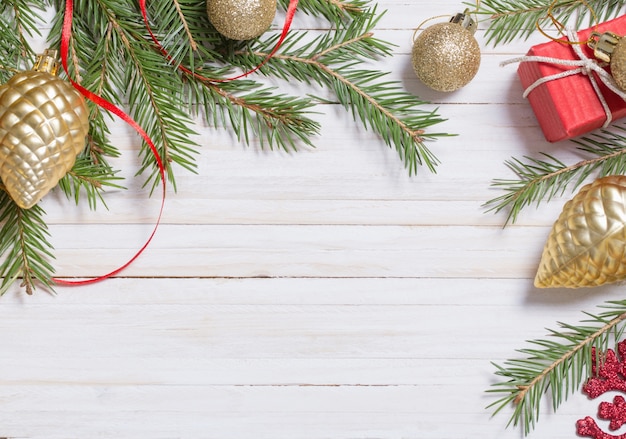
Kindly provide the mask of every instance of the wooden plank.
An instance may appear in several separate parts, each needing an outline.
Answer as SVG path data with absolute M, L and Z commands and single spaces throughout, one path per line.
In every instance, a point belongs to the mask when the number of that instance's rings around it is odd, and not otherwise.
M 380 9 L 386 9 L 375 35 L 396 45 L 392 56 L 367 64 L 390 72 L 389 78 L 429 102 L 422 108 L 437 111 L 448 120 L 433 129 L 459 135 L 426 142 L 442 162 L 436 175 L 423 170 L 410 177 L 395 152 L 337 105 L 320 105 L 313 117 L 323 125 L 314 147 L 291 153 L 261 150 L 257 142 L 245 148 L 226 127 L 210 127 L 198 117 L 198 174 L 177 170 L 178 192 L 169 191 L 162 225 L 149 249 L 119 278 L 80 288 L 58 287 L 56 296 L 39 291 L 28 297 L 15 286 L 0 301 L 0 435 L 15 438 L 133 438 L 376 439 L 520 438 L 519 429 L 505 427 L 511 407 L 492 420 L 486 406 L 494 400 L 484 392 L 496 380 L 492 363 L 511 358 L 530 339 L 541 337 L 559 321 L 575 323 L 603 302 L 624 298 L 621 284 L 590 290 L 536 290 L 531 283 L 545 239 L 569 192 L 547 204 L 525 211 L 515 226 L 503 228 L 505 214 L 486 214 L 482 203 L 502 193 L 489 187 L 493 179 L 513 177 L 503 163 L 506 159 L 548 152 L 571 164 L 585 157 L 569 142 L 553 145 L 544 140 L 516 76 L 516 66 L 500 67 L 500 62 L 525 53 L 541 36 L 495 48 L 485 45 L 486 22 L 481 21 L 476 37 L 483 51 L 480 72 L 466 88 L 450 94 L 433 93 L 418 82 L 411 68 L 411 41 L 415 27 L 429 17 L 457 12 L 461 4 L 449 1 L 380 0 Z M 59 276 L 100 275 L 126 261 L 151 232 L 159 205 L 158 196 L 150 198 L 137 177 L 139 139 L 126 125 L 114 120 L 110 136 L 123 155 L 111 161 L 121 169 L 128 191 L 107 191 L 109 210 L 75 207 L 56 192 L 43 201 L 56 251 Z M 573 437 L 576 420 L 597 412 L 597 403 L 577 393 L 554 414 L 546 400 L 534 438 L 563 439 Z M 329 91 L 269 80 L 288 94 L 314 93 L 333 99 Z M 293 27 L 317 33 L 329 24 L 298 13 Z M 41 27 L 45 35 L 53 13 L 48 10 Z M 280 12 L 272 28 L 280 28 Z

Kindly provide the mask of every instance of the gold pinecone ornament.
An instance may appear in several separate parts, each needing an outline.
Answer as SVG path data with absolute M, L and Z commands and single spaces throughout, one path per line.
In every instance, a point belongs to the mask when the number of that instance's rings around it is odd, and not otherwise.
M 620 281 L 626 279 L 626 176 L 611 176 L 601 178 L 583 187 L 574 198 L 566 203 L 558 219 L 554 224 L 544 249 L 534 283 L 536 287 L 543 288 L 564 287 L 568 288 L 593 287 Z
M 89 127 L 88 110 L 83 96 L 70 84 L 56 76 L 58 65 L 56 59 L 56 51 L 47 50 L 43 55 L 39 56 L 32 70 L 17 73 L 8 81 L 0 87 L 0 177 L 8 193 L 18 206 L 25 209 L 32 207 L 54 187 L 58 182 L 74 165 L 77 155 L 83 150 Z

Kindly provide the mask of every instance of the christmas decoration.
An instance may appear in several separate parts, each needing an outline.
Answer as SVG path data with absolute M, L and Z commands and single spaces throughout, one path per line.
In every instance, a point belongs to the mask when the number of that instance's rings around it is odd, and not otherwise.
M 57 68 L 56 51 L 47 51 L 39 57 L 32 70 L 18 73 L 0 87 L 0 176 L 8 193 L 21 208 L 27 209 L 31 207 L 50 191 L 75 163 L 76 157 L 85 147 L 85 137 L 88 131 L 88 110 L 82 95 L 69 84 L 56 76 Z
M 553 226 L 543 252 L 535 280 L 535 286 L 542 288 L 566 287 L 570 288 L 599 286 L 608 283 L 616 282 L 626 278 L 626 176 L 609 176 L 597 180 L 581 189 L 575 197 L 566 203 L 560 216 Z
M 597 348 L 593 347 L 591 351 L 592 363 L 592 375 L 583 386 L 583 390 L 592 400 L 610 391 L 626 391 L 626 348 L 626 341 L 620 341 L 617 346 L 619 357 L 612 348 L 603 353 L 599 353 Z M 626 422 L 626 401 L 621 395 L 614 396 L 613 403 L 605 402 L 600 403 L 597 418 L 610 421 L 608 428 L 612 431 L 620 429 Z M 626 438 L 626 434 L 614 435 L 604 432 L 598 425 L 593 417 L 588 416 L 576 422 L 577 432 L 580 436 L 598 439 L 621 439 Z
M 585 311 L 585 320 L 576 324 L 560 323 L 560 329 L 548 329 L 549 338 L 530 340 L 530 346 L 517 350 L 523 357 L 506 360 L 502 365 L 496 364 L 496 375 L 504 380 L 495 383 L 488 392 L 499 397 L 487 408 L 493 408 L 496 413 L 512 403 L 515 407 L 510 421 L 510 425 L 520 425 L 527 434 L 537 423 L 543 398 L 547 394 L 551 400 L 554 411 L 573 393 L 578 392 L 586 377 L 593 376 L 584 387 L 590 396 L 595 397 L 612 386 L 626 391 L 625 382 L 620 382 L 620 378 L 611 378 L 615 374 L 622 375 L 625 367 L 621 362 L 609 361 L 608 354 L 605 361 L 607 367 L 603 372 L 598 369 L 594 352 L 607 351 L 610 344 L 621 338 L 626 328 L 626 300 L 607 302 L 602 307 L 602 312 L 596 314 Z M 611 411 L 609 407 L 602 406 L 604 415 L 608 416 Z M 620 354 L 623 359 L 626 345 L 620 346 Z
M 3 23 L 3 49 L 0 53 L 0 84 L 8 81 L 14 73 L 33 64 L 34 54 L 29 44 L 30 36 L 47 29 L 50 48 L 66 45 L 69 50 L 65 62 L 68 77 L 76 88 L 99 95 L 112 105 L 98 108 L 89 100 L 89 129 L 84 150 L 79 153 L 72 169 L 59 180 L 58 187 L 70 199 L 97 207 L 104 198 L 106 187 L 118 187 L 118 172 L 108 161 L 121 153 L 108 139 L 108 113 L 114 107 L 127 108 L 130 120 L 146 134 L 139 150 L 141 166 L 137 173 L 147 179 L 147 186 L 152 189 L 165 182 L 175 189 L 177 169 L 195 170 L 195 156 L 199 147 L 194 129 L 198 121 L 232 130 L 235 138 L 270 149 L 294 150 L 312 145 L 322 128 L 311 116 L 316 105 L 327 102 L 329 92 L 335 94 L 339 105 L 355 115 L 357 121 L 380 136 L 381 142 L 396 150 L 411 175 L 423 166 L 434 173 L 439 162 L 425 143 L 448 134 L 436 132 L 433 127 L 444 120 L 420 98 L 406 91 L 400 82 L 389 81 L 386 74 L 370 66 L 392 53 L 392 45 L 373 36 L 375 27 L 384 12 L 366 0 L 313 0 L 300 3 L 296 10 L 319 19 L 320 29 L 315 38 L 308 38 L 305 31 L 288 31 L 276 53 L 278 32 L 270 32 L 243 42 L 224 37 L 209 20 L 209 4 L 195 0 L 140 0 L 138 4 L 108 0 L 56 0 L 49 2 L 20 2 L 9 5 L 0 3 L 0 18 Z M 53 276 L 54 251 L 48 239 L 44 212 L 37 203 L 27 210 L 13 202 L 6 192 L 0 190 L 0 216 L 6 220 L 0 231 L 0 295 L 18 280 L 29 294 L 39 285 L 51 290 L 61 282 Z M 275 3 L 265 2 L 254 18 L 260 24 L 261 14 L 267 20 L 260 32 L 267 30 L 276 9 L 292 11 L 290 0 L 279 0 Z M 301 85 L 302 93 L 285 94 L 275 87 L 265 85 L 263 75 Z M 40 8 L 53 7 L 58 13 L 42 28 Z M 69 27 L 64 26 L 64 12 L 73 11 L 73 21 Z M 257 3 L 239 1 L 250 12 Z M 225 20 L 232 12 L 222 0 L 219 7 L 226 7 Z M 237 81 L 240 72 L 255 72 Z M 315 96 L 315 87 L 321 88 L 319 98 Z M 146 137 L 154 142 L 154 151 Z
M 260 36 L 268 29 L 274 18 L 276 11 L 276 0 L 207 0 L 207 8 L 208 18 L 218 32 L 228 38 L 235 40 L 249 40 Z
M 621 338 L 626 330 L 626 300 L 613 300 L 602 305 L 598 313 L 584 311 L 584 320 L 577 323 L 559 323 L 559 329 L 548 329 L 549 337 L 527 341 L 531 345 L 518 350 L 519 358 L 506 359 L 503 364 L 495 364 L 495 375 L 501 378 L 487 391 L 498 398 L 489 407 L 496 413 L 513 406 L 508 425 L 521 427 L 525 435 L 536 427 L 544 401 L 548 400 L 555 412 L 572 393 L 579 391 L 583 381 L 594 371 L 594 352 L 607 352 L 610 345 Z M 620 125 L 611 125 L 608 129 L 594 132 L 574 140 L 574 144 L 585 158 L 573 164 L 564 163 L 553 154 L 541 153 L 540 157 L 513 158 L 505 162 L 514 174 L 514 178 L 493 180 L 493 186 L 506 192 L 486 203 L 487 209 L 497 212 L 508 209 L 509 213 L 506 222 L 515 221 L 523 208 L 550 200 L 572 186 L 576 188 L 591 177 L 599 179 L 626 174 L 626 138 Z M 485 35 L 487 43 L 496 45 L 527 37 L 540 28 L 539 23 L 545 20 L 557 25 L 554 32 L 589 26 L 592 32 L 598 30 L 593 24 L 622 16 L 626 0 L 611 2 L 596 0 L 558 2 L 553 0 L 481 0 L 479 13 L 490 17 Z M 596 209 L 598 221 L 606 220 L 614 223 L 618 229 L 623 227 L 618 211 L 624 207 L 615 192 L 622 192 L 621 182 L 617 188 L 611 185 L 608 192 L 594 190 L 599 199 L 578 204 L 579 208 Z M 609 427 L 621 426 L 625 419 L 626 399 L 619 396 L 600 405 L 599 417 L 610 421 Z M 566 226 L 580 236 L 591 223 L 594 232 L 602 228 L 599 222 L 568 208 L 574 220 L 579 220 L 579 230 L 575 221 Z M 579 433 L 597 438 L 608 439 L 623 438 L 603 432 L 589 417 L 579 421 Z M 597 71 L 598 61 L 593 59 L 592 49 L 581 45 L 580 49 L 594 66 L 585 71 L 592 75 L 604 75 Z M 618 262 L 621 243 L 606 251 L 612 264 Z M 589 392 L 598 391 L 604 386 L 599 383 L 585 387 Z M 587 67 L 587 61 L 579 58 L 574 68 Z M 585 44 L 588 39 L 575 33 L 573 38 Z M 577 49 L 560 47 L 559 49 L 575 54 Z M 599 271 L 595 265 L 591 271 L 600 272 L 608 268 L 603 266 Z M 613 200 L 604 206 L 601 200 Z M 610 382 L 618 383 L 620 379 L 616 378 Z M 609 230 L 611 235 L 618 230 Z
M 597 173 L 599 177 L 626 173 L 626 138 L 620 125 L 611 122 L 623 116 L 624 101 L 598 76 L 596 82 L 607 104 L 608 112 L 604 109 L 590 77 L 596 77 L 601 60 L 594 61 L 593 49 L 586 47 L 585 43 L 597 38 L 593 32 L 602 33 L 619 28 L 622 34 L 626 21 L 620 8 L 626 4 L 625 0 L 609 3 L 597 0 L 582 2 L 560 3 L 544 0 L 540 5 L 523 2 L 485 0 L 481 4 L 480 13 L 492 16 L 486 35 L 487 41 L 497 45 L 520 37 L 524 38 L 537 29 L 537 22 L 550 18 L 551 11 L 558 16 L 564 28 L 569 29 L 568 21 L 577 25 L 588 18 L 592 19 L 618 17 L 602 24 L 591 27 L 575 37 L 582 44 L 573 49 L 562 41 L 547 43 L 535 47 L 553 48 L 559 52 L 571 54 L 581 51 L 587 59 L 568 60 L 579 64 L 574 66 L 562 66 L 550 63 L 524 63 L 519 67 L 551 69 L 544 74 L 566 74 L 574 70 L 575 75 L 549 81 L 530 92 L 529 99 L 546 91 L 548 87 L 563 87 L 559 83 L 576 80 L 576 84 L 568 82 L 577 92 L 572 94 L 570 86 L 564 87 L 554 101 L 546 100 L 555 112 L 539 112 L 538 117 L 546 117 L 544 124 L 547 132 L 562 124 L 557 120 L 547 120 L 548 114 L 556 115 L 556 108 L 563 114 L 574 115 L 564 123 L 572 126 L 577 118 L 584 124 L 589 123 L 590 105 L 597 109 L 594 125 L 612 123 L 606 130 L 596 130 L 573 140 L 583 158 L 575 163 L 565 163 L 552 153 L 540 153 L 539 157 L 528 156 L 508 160 L 504 163 L 515 175 L 511 178 L 496 178 L 491 185 L 505 193 L 486 202 L 484 207 L 493 212 L 508 211 L 506 223 L 515 222 L 520 212 L 528 206 L 551 200 L 555 195 L 564 193 L 570 187 L 575 188 L 590 175 Z M 589 61 L 594 68 L 589 75 L 582 75 L 580 70 Z M 559 127 L 553 138 L 568 137 L 573 133 L 564 133 Z M 578 105 L 574 102 L 580 96 L 588 94 L 591 100 L 586 99 Z M 580 125 L 576 129 L 588 130 L 594 127 Z M 606 65 L 602 70 L 604 74 L 610 76 L 610 71 Z M 541 73 L 532 78 L 542 79 Z M 570 102 L 566 106 L 559 102 Z M 553 22 L 559 22 L 552 16 Z
M 528 98 L 546 139 L 552 143 L 576 137 L 602 127 L 606 127 L 613 121 L 626 116 L 626 93 L 618 87 L 608 71 L 604 70 L 594 56 L 594 50 L 581 42 L 592 41 L 592 34 L 609 30 L 626 33 L 626 15 L 581 31 L 570 37 L 537 45 L 531 48 L 526 57 L 516 59 L 522 61 L 518 69 L 518 74 L 525 91 L 524 95 Z M 592 69 L 596 75 L 591 74 Z
M 412 63 L 416 76 L 427 86 L 437 91 L 448 92 L 454 91 L 468 84 L 474 77 L 479 69 L 481 59 L 480 48 L 473 35 L 476 28 L 476 24 L 467 11 L 457 14 L 447 23 L 440 23 L 432 25 L 419 34 L 414 41 L 412 51 Z

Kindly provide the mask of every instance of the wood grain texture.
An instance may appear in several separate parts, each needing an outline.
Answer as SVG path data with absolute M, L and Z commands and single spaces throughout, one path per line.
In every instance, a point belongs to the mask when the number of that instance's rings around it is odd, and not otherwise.
M 503 229 L 505 214 L 486 213 L 483 203 L 500 194 L 490 187 L 491 179 L 511 176 L 502 162 L 511 157 L 551 151 L 566 162 L 580 159 L 572 143 L 547 144 L 517 81 L 515 66 L 500 67 L 501 61 L 524 53 L 540 37 L 496 48 L 483 46 L 483 60 L 477 78 L 465 88 L 449 95 L 432 92 L 419 84 L 410 67 L 412 29 L 429 16 L 458 12 L 459 2 L 380 0 L 378 8 L 387 10 L 375 35 L 395 44 L 394 55 L 377 66 L 448 118 L 438 129 L 458 135 L 428 144 L 442 162 L 435 175 L 423 170 L 410 178 L 395 152 L 336 105 L 324 105 L 316 116 L 323 128 L 314 146 L 295 153 L 261 150 L 258 145 L 243 146 L 226 130 L 207 127 L 198 119 L 198 174 L 178 172 L 178 192 L 169 192 L 163 222 L 150 248 L 120 277 L 82 288 L 59 288 L 56 297 L 40 292 L 30 298 L 15 288 L 0 300 L 0 436 L 15 438 L 116 438 L 385 439 L 520 438 L 519 429 L 505 429 L 507 412 L 492 419 L 485 407 L 494 400 L 484 392 L 494 380 L 492 361 L 501 362 L 529 339 L 542 336 L 559 321 L 576 322 L 603 301 L 622 298 L 620 285 L 588 291 L 537 291 L 531 284 L 548 231 L 569 194 L 522 214 L 517 224 Z M 123 152 L 117 163 L 126 178 L 127 191 L 111 191 L 105 196 L 110 210 L 76 207 L 55 192 L 44 199 L 60 276 L 97 276 L 125 262 L 151 233 L 160 200 L 148 196 L 136 174 L 138 138 L 120 122 L 111 122 L 112 138 Z M 537 428 L 530 438 L 575 438 L 575 420 L 596 412 L 597 403 L 577 394 L 555 414 L 546 402 Z M 320 24 L 307 16 L 296 16 L 295 28 L 314 29 Z M 276 83 L 284 89 L 306 94 L 308 89 L 292 84 Z M 483 44 L 484 29 L 476 37 Z

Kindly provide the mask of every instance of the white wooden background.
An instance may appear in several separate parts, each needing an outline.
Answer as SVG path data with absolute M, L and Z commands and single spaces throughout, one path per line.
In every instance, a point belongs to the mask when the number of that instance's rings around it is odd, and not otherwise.
M 389 10 L 378 26 L 377 36 L 397 44 L 394 55 L 377 66 L 427 101 L 449 120 L 436 129 L 459 135 L 428 144 L 442 161 L 436 176 L 424 170 L 410 178 L 394 152 L 352 120 L 343 109 L 327 105 L 317 117 L 324 127 L 315 148 L 289 154 L 238 145 L 230 132 L 198 126 L 203 147 L 198 157 L 199 175 L 178 172 L 178 193 L 169 195 L 163 222 L 150 248 L 122 276 L 89 287 L 59 288 L 56 297 L 40 292 L 31 297 L 16 289 L 0 298 L 0 436 L 15 438 L 243 438 L 263 439 L 368 438 L 396 439 L 520 438 L 520 430 L 506 427 L 508 412 L 493 418 L 484 407 L 494 400 L 484 392 L 495 379 L 490 361 L 500 362 L 559 321 L 574 322 L 606 300 L 623 298 L 621 286 L 575 291 L 534 289 L 532 280 L 548 231 L 565 200 L 526 210 L 517 224 L 503 229 L 504 215 L 486 214 L 481 204 L 500 193 L 489 188 L 492 178 L 511 176 L 502 162 L 512 156 L 550 152 L 569 162 L 579 158 L 570 142 L 554 145 L 545 142 L 517 80 L 515 66 L 501 68 L 498 63 L 524 52 L 543 37 L 496 48 L 484 46 L 484 22 L 476 35 L 484 51 L 481 68 L 473 83 L 453 94 L 432 93 L 417 82 L 409 65 L 413 29 L 427 17 L 458 12 L 464 7 L 453 0 L 380 0 L 379 8 Z M 113 123 L 113 139 L 125 152 L 119 164 L 129 177 L 129 191 L 106 194 L 110 210 L 93 212 L 74 207 L 57 194 L 44 200 L 56 249 L 59 276 L 101 275 L 126 261 L 151 231 L 159 202 L 140 189 L 141 180 L 135 180 L 137 138 L 123 123 Z M 577 393 L 555 414 L 546 405 L 532 438 L 575 438 L 575 420 L 595 414 L 598 403 Z M 296 27 L 315 26 L 307 18 L 297 17 Z

